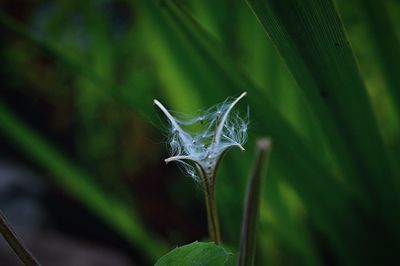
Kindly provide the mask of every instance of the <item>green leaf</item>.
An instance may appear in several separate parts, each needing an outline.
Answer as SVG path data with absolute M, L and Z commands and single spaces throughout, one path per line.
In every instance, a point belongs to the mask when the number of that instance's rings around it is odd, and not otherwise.
M 156 262 L 155 266 L 207 266 L 205 265 L 214 266 L 220 266 L 224 265 L 232 254 L 232 253 L 226 251 L 223 247 L 215 245 L 213 242 L 205 242 L 196 242 L 176 248 L 162 257 Z
M 360 75 L 353 52 L 345 34 L 345 30 L 333 3 L 328 0 L 249 0 L 250 6 L 280 53 L 304 94 L 323 131 L 330 149 L 339 169 L 338 178 L 344 180 L 353 192 L 363 196 L 358 198 L 367 199 L 360 204 L 360 208 L 364 211 L 372 213 L 382 226 L 390 228 L 390 232 L 398 237 L 399 233 L 397 225 L 399 221 L 398 213 L 399 209 L 399 187 L 398 180 L 393 173 L 370 103 L 364 83 Z M 359 261 L 368 259 L 362 249 L 367 247 L 359 246 Z M 362 235 L 354 234 L 352 241 L 362 242 Z M 340 241 L 335 244 L 342 252 L 346 252 L 340 244 L 345 241 Z M 356 231 L 347 228 L 349 234 Z M 343 234 L 338 237 L 351 238 Z
M 393 20 L 391 21 L 389 12 L 393 9 L 388 5 L 390 1 L 357 0 L 353 1 L 337 0 L 336 2 L 343 19 L 344 24 L 348 33 L 355 53 L 359 59 L 359 66 L 371 96 L 371 101 L 373 105 L 381 131 L 385 138 L 386 145 L 392 153 L 392 157 L 398 158 L 399 151 L 398 147 L 399 143 L 398 137 L 400 128 L 400 123 L 398 123 L 400 116 L 400 75 L 397 74 L 400 67 L 400 40 L 396 34 L 397 28 Z M 400 165 L 394 160 L 394 167 L 399 171 Z M 360 36 L 359 32 L 365 33 Z
M 291 71 L 297 82 L 304 92 L 313 111 L 323 128 L 329 144 L 348 182 L 353 185 L 353 189 L 358 187 L 370 198 L 375 200 L 374 204 L 389 206 L 393 206 L 393 199 L 399 199 L 396 193 L 398 188 L 372 111 L 365 87 L 358 70 L 355 59 L 338 15 L 331 1 L 305 1 L 287 0 L 283 1 L 261 0 L 251 0 L 249 3 Z

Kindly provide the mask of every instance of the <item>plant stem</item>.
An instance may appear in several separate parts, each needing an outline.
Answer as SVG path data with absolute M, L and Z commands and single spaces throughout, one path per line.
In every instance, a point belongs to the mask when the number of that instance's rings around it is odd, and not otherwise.
M 243 216 L 242 229 L 239 252 L 238 266 L 253 266 L 256 246 L 257 225 L 259 213 L 259 209 L 261 194 L 261 186 L 263 167 L 272 145 L 270 139 L 266 138 L 262 138 L 257 141 L 257 152 L 256 159 L 254 164 L 248 181 L 247 190 L 245 201 L 245 208 Z
M 206 203 L 207 210 L 208 226 L 209 234 L 210 238 L 214 241 L 216 245 L 220 245 L 221 243 L 221 239 L 220 234 L 218 217 L 215 196 L 215 192 L 214 185 L 204 180 L 204 187 Z
M 6 219 L 4 215 L 0 212 L 0 231 L 4 238 L 8 243 L 22 262 L 27 266 L 40 266 L 40 265 L 30 252 L 27 249 L 18 238 L 11 228 Z

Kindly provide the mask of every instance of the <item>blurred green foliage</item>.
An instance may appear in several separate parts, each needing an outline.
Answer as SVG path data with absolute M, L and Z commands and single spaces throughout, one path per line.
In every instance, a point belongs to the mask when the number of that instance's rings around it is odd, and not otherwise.
M 201 191 L 184 179 L 176 168 L 162 165 L 165 138 L 158 133 L 160 126 L 151 99 L 162 99 L 171 109 L 184 113 L 192 113 L 246 90 L 251 114 L 250 140 L 245 154 L 231 152 L 222 165 L 217 182 L 217 196 L 223 241 L 237 251 L 246 179 L 253 155 L 252 148 L 256 136 L 271 135 L 274 145 L 261 205 L 256 265 L 384 265 L 399 259 L 400 230 L 397 226 L 399 219 L 400 99 L 399 91 L 400 47 L 400 1 L 327 1 L 320 0 L 250 1 L 250 6 L 244 1 L 131 1 L 117 0 L 89 1 L 59 0 L 55 1 L 33 1 L 21 6 L 9 0 L 1 4 L 0 18 L 2 67 L 1 72 L 0 135 L 26 160 L 36 164 L 53 179 L 55 185 L 67 190 L 132 243 L 133 248 L 140 251 L 141 259 L 152 262 L 170 247 L 195 241 L 199 233 L 179 227 L 183 224 L 169 217 L 177 214 L 192 228 L 193 218 L 183 215 L 194 206 L 201 212 Z M 160 190 L 147 191 L 153 205 L 140 194 L 145 179 Z M 160 206 L 164 196 L 150 191 L 165 191 L 174 212 L 169 214 Z M 161 229 L 153 221 L 163 217 L 172 223 Z M 206 226 L 205 213 L 200 213 L 201 223 Z

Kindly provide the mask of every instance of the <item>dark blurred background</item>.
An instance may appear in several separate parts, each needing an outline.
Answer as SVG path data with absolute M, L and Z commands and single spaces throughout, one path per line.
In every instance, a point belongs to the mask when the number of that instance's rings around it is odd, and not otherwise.
M 346 187 L 345 177 L 334 159 L 312 111 L 295 81 L 245 1 L 177 1 L 185 10 L 178 14 L 162 1 L 90 0 L 85 1 L 71 0 L 1 0 L 0 8 L 0 207 L 23 240 L 43 265 L 151 265 L 160 256 L 176 246 L 207 238 L 206 216 L 201 186 L 183 175 L 175 164 L 165 165 L 163 159 L 167 157 L 165 122 L 151 102 L 156 97 L 170 109 L 189 114 L 223 101 L 227 96 L 237 96 L 243 91 L 248 91 L 248 96 L 238 108 L 245 112 L 248 104 L 250 109 L 250 137 L 244 154 L 234 150 L 227 155 L 219 173 L 217 184 L 217 197 L 224 243 L 232 252 L 237 250 L 246 180 L 254 154 L 254 141 L 257 137 L 271 134 L 270 128 L 276 125 L 263 110 L 271 107 L 290 128 L 297 139 L 287 139 L 287 149 L 274 148 L 262 198 L 258 242 L 257 265 L 341 265 L 374 248 L 375 243 L 355 251 L 344 252 L 338 243 L 369 241 L 368 229 L 362 237 L 350 235 L 341 227 L 338 240 L 323 228 L 338 228 L 334 219 L 327 227 L 318 216 L 329 219 L 324 213 L 314 213 L 313 202 L 319 202 L 326 186 L 310 183 L 308 170 L 314 167 L 314 161 L 304 161 L 307 167 L 299 168 L 292 155 L 302 156 L 301 146 L 310 148 L 314 157 L 336 177 L 341 186 Z M 366 86 L 377 122 L 386 146 L 394 164 L 398 163 L 400 153 L 399 114 L 387 90 L 392 85 L 387 79 L 368 13 L 364 11 L 362 1 L 337 0 L 335 4 L 344 24 Z M 400 1 L 382 1 L 386 11 L 384 15 L 393 26 L 396 41 L 400 36 Z M 20 265 L 9 247 L 0 239 L 0 265 Z M 378 222 L 374 219 L 364 221 L 366 210 L 359 215 L 369 229 Z M 348 199 L 332 189 L 327 197 Z M 350 202 L 332 200 L 338 209 Z M 357 213 L 359 205 L 351 200 L 351 205 Z M 397 242 L 385 239 L 387 245 Z M 285 137 L 287 133 L 274 129 Z M 318 180 L 325 180 L 323 172 Z

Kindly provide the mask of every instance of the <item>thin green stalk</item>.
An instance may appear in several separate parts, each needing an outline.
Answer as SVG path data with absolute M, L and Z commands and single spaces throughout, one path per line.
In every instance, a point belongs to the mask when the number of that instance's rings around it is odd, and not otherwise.
M 215 196 L 215 192 L 214 185 L 206 181 L 204 181 L 204 188 L 206 204 L 207 212 L 208 227 L 210 239 L 214 241 L 216 245 L 220 245 L 221 244 L 221 240 L 219 226 L 218 216 L 216 203 Z
M 254 261 L 256 246 L 257 225 L 259 214 L 259 210 L 261 191 L 261 185 L 263 173 L 263 169 L 272 144 L 269 138 L 262 138 L 257 141 L 257 154 L 254 166 L 253 166 L 251 174 L 248 181 L 247 191 L 245 201 L 245 208 L 243 217 L 241 238 L 239 252 L 238 266 L 250 266 L 254 265 Z
M 18 238 L 11 228 L 2 212 L 0 212 L 0 231 L 4 238 L 8 243 L 22 262 L 27 266 L 40 266 L 40 265 L 37 261 L 24 245 L 22 243 Z

